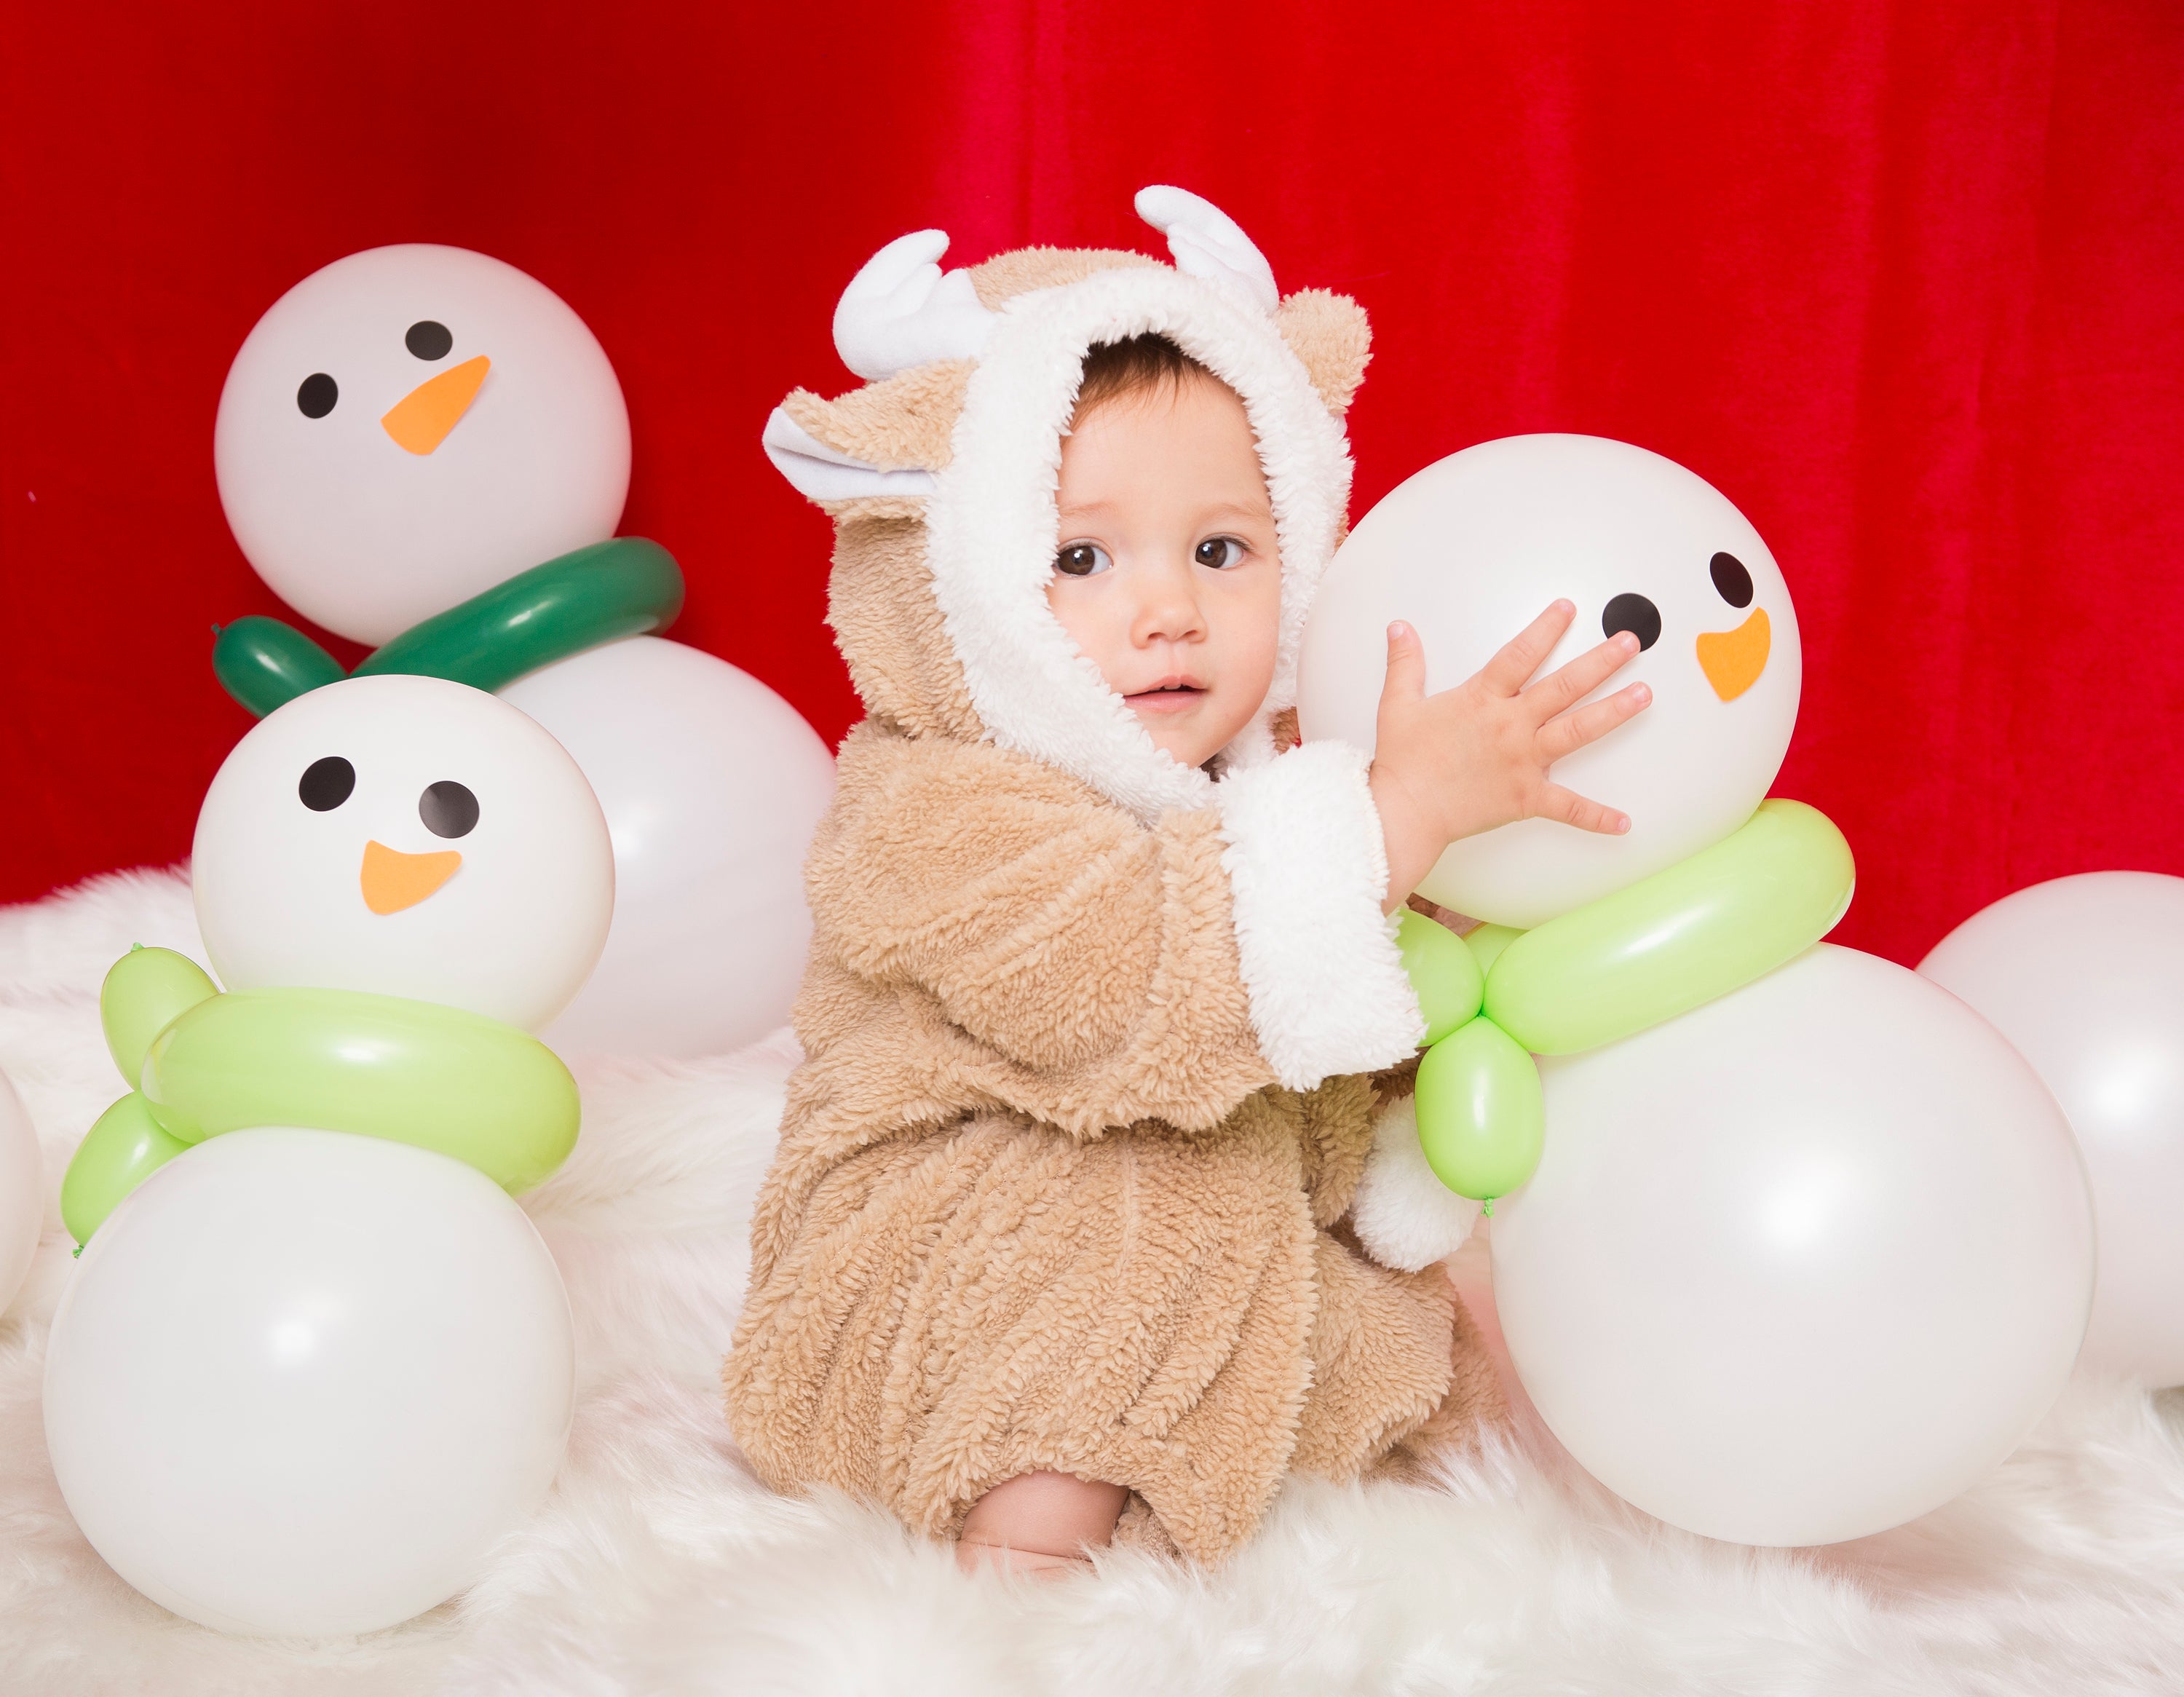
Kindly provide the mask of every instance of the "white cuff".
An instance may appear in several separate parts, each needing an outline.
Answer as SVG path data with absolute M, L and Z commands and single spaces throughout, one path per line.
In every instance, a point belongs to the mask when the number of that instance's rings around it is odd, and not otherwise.
M 1359 1241 L 1375 1260 L 1391 1268 L 1414 1271 L 1446 1258 L 1465 1243 L 1481 1213 L 1481 1204 L 1449 1190 L 1435 1174 L 1424 1155 L 1416 1125 L 1414 1098 L 1407 1097 L 1390 1104 L 1376 1119 L 1373 1145 L 1351 1205 L 1351 1219 Z
M 1331 1076 L 1376 1070 L 1408 1059 L 1424 1036 L 1424 1020 L 1394 940 L 1394 922 L 1380 912 L 1389 878 L 1381 825 L 1367 782 L 1368 758 L 1346 743 L 1333 740 L 1304 744 L 1266 764 L 1234 771 L 1216 786 L 1240 964 L 1260 1049 L 1284 1086 L 1306 1090 Z

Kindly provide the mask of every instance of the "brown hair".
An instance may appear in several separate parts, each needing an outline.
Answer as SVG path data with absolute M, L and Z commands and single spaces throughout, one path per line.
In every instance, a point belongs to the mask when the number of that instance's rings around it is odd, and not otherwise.
M 1084 357 L 1074 417 L 1080 420 L 1100 406 L 1135 395 L 1163 392 L 1172 395 L 1195 378 L 1219 381 L 1206 365 L 1184 353 L 1175 342 L 1159 333 L 1144 332 L 1116 342 L 1095 343 Z

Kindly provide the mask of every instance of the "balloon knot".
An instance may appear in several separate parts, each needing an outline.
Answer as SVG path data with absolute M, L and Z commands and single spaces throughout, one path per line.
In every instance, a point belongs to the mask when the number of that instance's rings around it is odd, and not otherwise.
M 1493 1216 L 1495 1198 L 1490 1198 L 1483 1199 L 1483 1215 L 1490 1218 Z

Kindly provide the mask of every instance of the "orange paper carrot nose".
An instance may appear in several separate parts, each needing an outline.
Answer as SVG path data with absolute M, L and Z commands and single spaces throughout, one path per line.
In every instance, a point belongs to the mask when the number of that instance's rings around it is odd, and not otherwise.
M 404 853 L 370 839 L 365 846 L 359 881 L 366 904 L 375 914 L 389 915 L 420 904 L 437 891 L 457 871 L 463 859 L 460 852 L 452 850 L 421 854 Z
M 1726 632 L 1702 632 L 1696 638 L 1696 655 L 1714 692 L 1724 702 L 1736 698 L 1755 683 L 1765 668 L 1771 648 L 1771 625 L 1764 609 L 1756 609 L 1741 626 Z
M 427 455 L 437 448 L 472 403 L 491 366 L 488 357 L 479 355 L 438 374 L 415 388 L 382 418 L 382 427 L 396 443 L 414 455 Z

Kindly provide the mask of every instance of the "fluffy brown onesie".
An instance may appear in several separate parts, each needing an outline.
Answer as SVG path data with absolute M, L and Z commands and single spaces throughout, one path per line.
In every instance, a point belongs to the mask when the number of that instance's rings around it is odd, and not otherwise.
M 941 278 L 922 236 L 884 250 L 845 295 L 837 340 L 870 385 L 833 402 L 792 394 L 766 432 L 776 463 L 836 518 L 829 617 L 869 715 L 842 748 L 838 792 L 806 870 L 816 934 L 794 1022 L 805 1051 L 754 1224 L 751 1289 L 725 1372 L 729 1421 L 753 1466 L 779 1490 L 825 1483 L 878 1499 L 914 1529 L 945 1538 L 991 1486 L 1043 1468 L 1128 1487 L 1122 1538 L 1216 1562 L 1251 1535 L 1287 1471 L 1354 1479 L 1499 1411 L 1495 1376 L 1439 1267 L 1398 1271 L 1365 1253 L 1352 1216 L 1381 1106 L 1401 1096 L 1419 1021 L 1379 909 L 1387 878 L 1360 756 L 1332 743 L 1282 752 L 1304 611 L 1340 531 L 1349 470 L 1338 423 L 1365 360 L 1363 314 L 1340 297 L 1304 293 L 1277 305 L 1263 261 L 1221 214 L 1173 191 L 1148 191 L 1139 207 L 1168 231 L 1178 270 L 1130 253 L 1029 250 Z M 1186 771 L 1155 748 L 1045 610 L 1056 466 L 1085 349 L 1150 329 L 1168 336 L 1238 391 L 1258 436 L 1283 542 L 1284 645 L 1267 711 L 1206 772 Z

